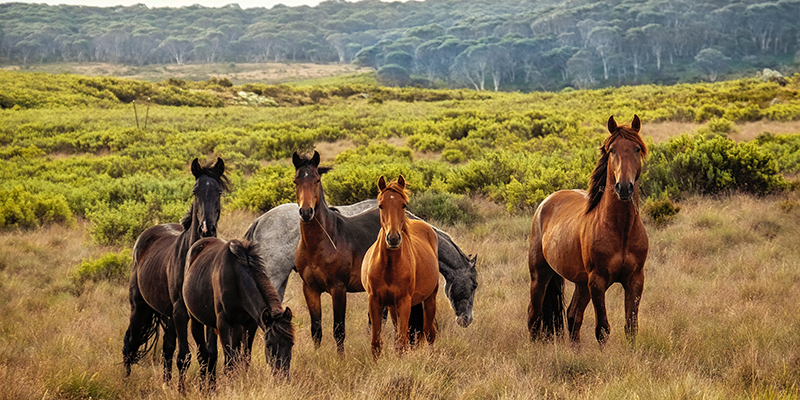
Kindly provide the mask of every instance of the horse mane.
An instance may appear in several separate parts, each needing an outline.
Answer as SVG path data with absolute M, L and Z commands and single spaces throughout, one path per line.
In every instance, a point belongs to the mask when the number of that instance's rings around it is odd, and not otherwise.
M 192 190 L 193 194 L 196 193 L 199 181 L 199 176 L 207 176 L 213 179 L 221 186 L 224 191 L 230 191 L 230 180 L 224 173 L 220 174 L 214 169 L 215 163 L 206 163 L 205 165 L 201 165 L 198 172 L 198 176 Z M 191 229 L 193 209 L 193 203 L 189 207 L 186 213 L 179 222 L 185 230 Z
M 640 158 L 646 158 L 648 150 L 644 142 L 639 133 L 628 124 L 623 125 L 618 125 L 616 130 L 607 137 L 599 149 L 600 157 L 595 167 L 590 176 L 586 213 L 588 213 L 598 205 L 601 199 L 605 189 L 605 184 L 607 177 L 607 173 L 609 153 L 609 148 L 616 139 L 621 138 L 636 142 L 641 148 Z
M 258 243 L 247 240 L 240 241 L 235 239 L 230 242 L 229 248 L 232 254 L 237 257 L 237 262 L 248 271 L 255 282 L 262 296 L 271 307 L 275 309 L 274 304 L 281 305 L 281 300 L 268 277 L 265 271 L 266 269 L 263 259 L 260 254 Z

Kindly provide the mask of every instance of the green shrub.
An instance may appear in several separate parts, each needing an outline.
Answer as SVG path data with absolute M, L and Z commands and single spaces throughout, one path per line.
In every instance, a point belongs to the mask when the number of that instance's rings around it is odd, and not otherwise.
M 650 157 L 646 164 L 642 179 L 642 186 L 645 196 L 660 197 L 664 195 L 674 198 L 687 194 L 713 194 L 734 191 L 741 191 L 761 195 L 788 187 L 787 181 L 778 173 L 777 164 L 770 153 L 762 150 L 754 143 L 738 143 L 721 136 L 709 138 L 699 135 L 691 136 L 684 134 L 651 148 Z
M 98 259 L 90 261 L 85 260 L 71 273 L 71 280 L 76 287 L 80 287 L 89 281 L 97 282 L 101 281 L 118 282 L 118 283 L 125 282 L 130 278 L 130 272 L 132 263 L 131 250 L 126 248 L 119 253 L 109 252 Z
M 407 144 L 412 148 L 425 152 L 437 152 L 442 150 L 447 143 L 447 140 L 439 136 L 428 134 L 415 134 L 408 137 Z
M 261 169 L 246 181 L 240 189 L 233 193 L 232 199 L 227 206 L 233 209 L 247 209 L 256 212 L 264 212 L 278 205 L 296 201 L 294 181 L 294 169 L 289 166 L 285 166 L 275 165 L 266 167 Z
M 58 223 L 75 224 L 75 218 L 64 196 L 60 194 L 48 194 L 40 193 L 32 194 L 22 186 L 13 186 L 10 190 L 0 189 L 0 229 L 13 227 L 20 228 L 30 228 L 49 223 Z
M 411 197 L 410 201 L 408 206 L 409 210 L 424 220 L 431 220 L 441 222 L 445 224 L 452 225 L 457 223 L 470 224 L 478 220 L 478 215 L 470 200 L 465 196 L 429 190 Z
M 680 210 L 680 206 L 675 205 L 668 197 L 664 196 L 662 198 L 658 199 L 649 198 L 644 201 L 643 208 L 644 213 L 650 217 L 655 225 L 659 227 L 664 226 L 674 219 Z
M 447 149 L 442 152 L 441 158 L 451 163 L 456 164 L 466 161 L 466 157 L 462 151 L 457 149 Z

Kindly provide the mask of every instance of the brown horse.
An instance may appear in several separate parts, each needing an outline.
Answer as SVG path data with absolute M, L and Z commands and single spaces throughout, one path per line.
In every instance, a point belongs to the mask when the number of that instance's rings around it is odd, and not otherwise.
M 127 377 L 131 370 L 131 365 L 136 363 L 146 354 L 156 341 L 159 325 L 164 326 L 163 356 L 164 381 L 171 380 L 172 357 L 175 350 L 177 336 L 182 337 L 178 357 L 176 362 L 180 376 L 179 389 L 183 391 L 183 377 L 191 358 L 186 340 L 188 319 L 181 292 L 186 254 L 192 244 L 202 237 L 216 236 L 216 226 L 220 213 L 220 196 L 229 184 L 224 172 L 225 167 L 222 159 L 218 158 L 214 166 L 201 166 L 196 158 L 192 161 L 191 170 L 196 180 L 193 190 L 194 200 L 188 212 L 178 224 L 163 224 L 148 228 L 138 237 L 132 252 L 133 263 L 129 291 L 131 311 L 129 326 L 124 337 L 123 358 Z M 144 350 L 139 349 L 144 345 Z
M 226 242 L 217 238 L 203 238 L 192 246 L 187 257 L 185 278 L 182 290 L 184 301 L 192 322 L 192 334 L 198 346 L 198 360 L 201 366 L 201 376 L 209 378 L 213 386 L 217 356 L 217 332 L 220 336 L 225 357 L 225 373 L 229 372 L 236 365 L 248 366 L 251 346 L 257 326 L 265 332 L 265 356 L 272 366 L 276 374 L 287 375 L 290 366 L 294 341 L 294 330 L 291 311 L 288 307 L 284 310 L 277 292 L 273 287 L 268 277 L 256 244 L 252 242 L 233 240 Z
M 563 332 L 563 287 L 565 278 L 575 283 L 575 290 L 567 312 L 567 322 L 571 341 L 579 343 L 584 311 L 590 300 L 594 305 L 597 321 L 595 336 L 602 347 L 610 334 L 605 302 L 605 291 L 615 282 L 621 283 L 625 292 L 625 333 L 633 341 L 637 332 L 638 309 L 644 285 L 643 267 L 648 253 L 648 237 L 639 215 L 638 179 L 640 175 L 642 159 L 647 156 L 647 149 L 639 133 L 642 124 L 636 115 L 630 125 L 618 125 L 612 116 L 608 121 L 609 135 L 600 149 L 600 159 L 591 175 L 589 191 L 577 190 L 563 190 L 552 194 L 539 205 L 533 218 L 529 252 L 530 288 L 531 300 L 528 310 L 528 324 L 531 340 L 537 340 L 542 334 L 549 336 Z
M 326 292 L 331 295 L 333 310 L 333 334 L 339 354 L 344 354 L 346 302 L 346 292 L 364 292 L 361 280 L 361 267 L 364 254 L 375 239 L 375 232 L 380 231 L 380 219 L 375 217 L 377 209 L 369 211 L 350 217 L 344 216 L 327 205 L 321 183 L 321 175 L 328 172 L 331 168 L 319 167 L 320 157 L 316 151 L 311 159 L 293 153 L 293 163 L 296 170 L 294 180 L 300 217 L 300 239 L 295 256 L 295 266 L 303 281 L 303 293 L 309 310 L 311 322 L 311 332 L 316 348 L 320 345 L 322 336 L 321 323 L 321 293 Z
M 431 345 L 436 339 L 436 330 L 434 323 L 439 276 L 438 261 L 438 238 L 431 226 L 422 221 L 409 219 L 405 211 L 408 201 L 404 178 L 401 174 L 397 180 L 387 185 L 383 176 L 379 177 L 378 186 L 380 192 L 378 196 L 381 226 L 377 239 L 367 252 L 362 263 L 361 277 L 363 285 L 369 295 L 369 314 L 372 326 L 372 354 L 376 359 L 381 353 L 381 315 L 384 308 L 388 307 L 397 332 L 396 348 L 402 352 L 409 347 L 409 318 L 412 306 L 422 303 L 424 319 L 423 334 Z

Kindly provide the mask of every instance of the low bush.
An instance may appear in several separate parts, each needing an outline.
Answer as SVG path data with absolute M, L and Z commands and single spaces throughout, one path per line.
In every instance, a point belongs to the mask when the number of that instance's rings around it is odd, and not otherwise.
M 412 196 L 408 206 L 409 210 L 424 220 L 435 221 L 448 225 L 452 225 L 457 223 L 470 224 L 478 220 L 479 216 L 472 203 L 466 196 L 434 191 L 429 190 Z
M 89 261 L 85 260 L 71 273 L 71 280 L 74 285 L 79 288 L 89 281 L 95 282 L 106 281 L 121 283 L 125 282 L 130 278 L 130 274 L 132 262 L 131 249 L 125 249 L 118 253 L 110 252 L 95 260 Z
M 649 198 L 644 202 L 642 209 L 645 214 L 650 218 L 657 227 L 661 227 L 666 225 L 676 217 L 681 208 L 673 203 L 668 197 L 665 196 L 659 199 Z

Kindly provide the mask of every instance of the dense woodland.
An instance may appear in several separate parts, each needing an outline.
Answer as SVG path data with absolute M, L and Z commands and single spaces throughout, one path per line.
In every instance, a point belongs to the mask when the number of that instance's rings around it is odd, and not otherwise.
M 16 3 L 0 4 L 0 63 L 15 64 L 98 61 L 136 65 L 176 63 L 307 61 L 322 63 L 354 63 L 375 68 L 386 83 L 502 90 L 554 90 L 568 86 L 584 88 L 640 83 L 674 83 L 716 79 L 721 74 L 748 74 L 766 67 L 793 73 L 800 44 L 800 1 L 718 0 L 695 1 L 681 0 L 566 0 L 437 0 L 398 2 L 328 0 L 315 7 L 240 8 L 235 3 L 218 9 L 196 6 L 177 8 L 60 6 Z

